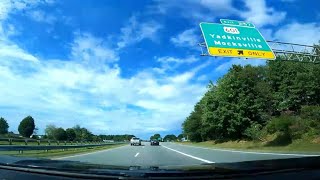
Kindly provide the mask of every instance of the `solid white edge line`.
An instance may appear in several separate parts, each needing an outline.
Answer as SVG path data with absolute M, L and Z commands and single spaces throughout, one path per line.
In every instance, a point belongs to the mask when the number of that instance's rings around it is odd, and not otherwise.
M 160 146 L 163 147 L 175 152 L 176 152 L 183 155 L 197 160 L 202 161 L 206 163 L 216 163 L 205 159 L 204 159 L 190 155 L 179 151 L 168 147 L 163 145 Z
M 320 154 L 316 155 L 318 154 L 295 154 L 283 153 L 279 153 L 263 152 L 258 152 L 246 151 L 232 150 L 222 149 L 210 148 L 200 147 L 189 145 L 187 145 L 177 144 L 181 146 L 185 146 L 195 148 L 211 150 L 216 151 L 220 151 L 235 152 L 240 153 L 257 154 L 268 154 L 273 155 L 290 156 L 320 156 Z M 174 144 L 176 144 L 175 142 Z
M 138 153 L 140 152 L 136 153 L 135 157 L 136 157 L 140 154 Z
M 119 146 L 121 147 L 117 147 L 109 149 L 98 151 L 87 153 L 82 154 L 78 154 L 70 156 L 66 156 L 54 158 L 50 158 L 53 160 L 64 159 L 75 157 L 88 155 L 98 153 L 109 151 L 116 149 L 122 148 L 127 146 Z

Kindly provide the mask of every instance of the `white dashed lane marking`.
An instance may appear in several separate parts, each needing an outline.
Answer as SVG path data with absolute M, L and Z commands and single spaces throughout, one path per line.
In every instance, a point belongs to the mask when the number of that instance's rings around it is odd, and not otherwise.
M 206 163 L 214 163 L 214 162 L 204 159 L 194 156 L 190 155 L 174 149 L 167 147 L 163 145 L 161 146 L 170 150 L 178 153 L 183 155 L 197 160 L 202 161 Z

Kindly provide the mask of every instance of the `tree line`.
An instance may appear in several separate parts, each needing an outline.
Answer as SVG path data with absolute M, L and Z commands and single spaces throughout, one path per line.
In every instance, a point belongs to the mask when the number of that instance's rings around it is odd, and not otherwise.
M 61 127 L 57 127 L 54 125 L 47 125 L 46 129 L 45 130 L 45 138 L 57 140 L 62 141 L 60 140 L 77 141 L 101 141 L 105 140 L 122 141 L 127 141 L 131 139 L 135 135 L 127 135 L 129 134 L 121 135 L 95 135 L 92 133 L 87 129 L 78 125 L 75 126 L 71 128 L 64 129 Z
M 121 135 L 96 135 L 94 134 L 86 128 L 78 125 L 74 126 L 75 127 L 65 129 L 61 127 L 57 127 L 52 124 L 50 124 L 46 126 L 45 130 L 45 134 L 41 138 L 44 139 L 62 141 L 68 140 L 69 141 L 101 141 L 106 140 L 121 141 L 130 140 L 135 135 L 127 135 L 129 134 Z M 18 131 L 21 136 L 26 138 L 30 138 L 31 137 L 37 139 L 39 138 L 36 134 L 36 133 L 38 129 L 36 128 L 34 119 L 30 116 L 26 116 L 20 123 L 18 127 Z M 8 132 L 9 126 L 10 125 L 6 122 L 8 121 L 2 117 L 0 117 L 0 135 L 6 135 L 13 134 Z
M 170 134 L 166 135 L 162 138 L 160 134 L 157 133 L 157 134 L 152 135 L 150 138 L 150 140 L 160 140 L 158 139 L 165 141 L 180 141 L 184 138 L 183 134 L 180 134 L 177 136 L 173 134 Z
M 245 139 L 261 141 L 269 134 L 275 133 L 280 137 L 285 137 L 290 140 L 297 138 L 320 136 L 320 64 L 285 61 L 281 57 L 274 61 L 270 61 L 264 66 L 253 67 L 249 65 L 245 66 L 235 65 L 221 78 L 214 85 L 211 81 L 207 87 L 207 91 L 196 105 L 191 113 L 185 120 L 182 125 L 184 135 L 189 137 L 191 141 L 224 140 L 234 140 Z
M 133 135 L 126 134 L 122 135 L 99 135 L 98 137 L 102 140 L 106 140 L 121 141 L 125 141 L 123 140 L 129 141 L 132 137 L 136 137 Z
M 48 124 L 45 129 L 45 134 L 41 138 L 44 139 L 62 141 L 68 140 L 69 141 L 101 141 L 105 140 L 120 141 L 129 141 L 134 135 L 127 134 L 121 135 L 105 135 L 101 134 L 99 135 L 95 135 L 86 128 L 81 126 L 77 125 L 71 128 L 66 128 L 58 127 L 53 124 Z M 26 138 L 30 138 L 31 137 L 36 139 L 40 138 L 36 135 L 37 128 L 36 128 L 34 119 L 30 116 L 26 116 L 19 124 L 18 131 L 20 135 Z M 173 134 L 166 135 L 162 138 L 160 134 L 155 134 L 149 138 L 151 140 L 156 139 L 160 139 L 164 141 L 181 141 L 184 137 L 182 133 L 177 136 Z M 8 134 L 9 125 L 6 120 L 2 117 L 0 117 L 0 135 L 4 135 Z

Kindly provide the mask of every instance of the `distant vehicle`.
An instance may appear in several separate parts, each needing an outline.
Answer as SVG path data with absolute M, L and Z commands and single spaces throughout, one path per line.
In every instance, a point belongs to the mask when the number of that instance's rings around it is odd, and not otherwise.
M 151 140 L 150 143 L 151 147 L 152 146 L 156 145 L 159 146 L 159 141 L 157 140 Z
M 130 141 L 131 146 L 136 145 L 141 145 L 141 139 L 137 138 L 138 137 L 133 137 Z

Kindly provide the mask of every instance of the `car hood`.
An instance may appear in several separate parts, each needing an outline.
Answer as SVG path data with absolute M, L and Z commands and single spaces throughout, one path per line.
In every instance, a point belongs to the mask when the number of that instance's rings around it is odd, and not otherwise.
M 203 177 L 211 179 L 214 178 L 227 177 L 231 178 L 244 175 L 247 176 L 253 175 L 257 173 L 273 173 L 281 171 L 289 171 L 293 172 L 298 170 L 320 168 L 320 157 L 310 157 L 287 159 L 252 161 L 229 163 L 214 163 L 189 166 L 162 166 L 158 167 L 154 166 L 145 167 L 139 166 L 125 166 L 103 165 L 84 163 L 75 161 L 57 160 L 34 158 L 29 158 L 5 156 L 0 156 L 0 168 L 15 170 L 19 170 L 36 173 L 40 173 L 56 175 L 66 175 L 74 177 L 92 178 L 98 176 L 102 178 L 110 177 L 123 178 L 121 177 L 140 178 L 138 179 L 147 178 L 157 178 L 162 177 L 180 179 L 186 177 Z
M 85 163 L 76 161 L 62 160 L 53 160 L 41 158 L 18 157 L 3 155 L 0 156 L 0 161 L 2 165 L 14 165 L 30 167 L 51 167 L 55 168 L 76 169 L 78 168 L 90 170 L 91 169 L 110 169 L 131 170 L 135 169 L 144 170 L 206 170 L 220 169 L 241 171 L 252 170 L 272 170 L 279 169 L 302 168 L 320 168 L 320 156 L 302 157 L 297 158 L 279 159 L 266 160 L 250 161 L 237 162 L 229 163 L 206 163 L 198 165 L 186 166 L 177 166 L 173 165 L 163 166 L 122 166 L 106 165 Z

